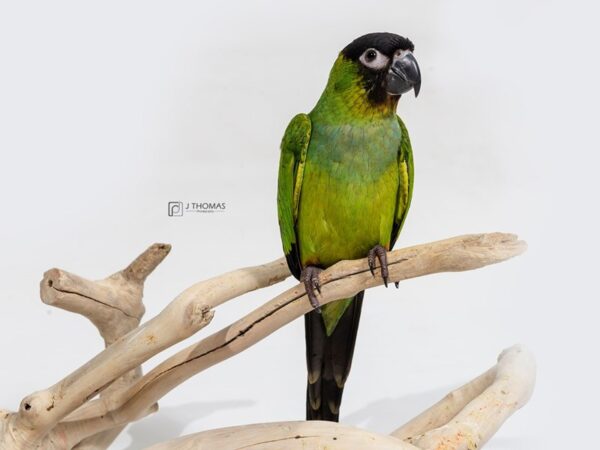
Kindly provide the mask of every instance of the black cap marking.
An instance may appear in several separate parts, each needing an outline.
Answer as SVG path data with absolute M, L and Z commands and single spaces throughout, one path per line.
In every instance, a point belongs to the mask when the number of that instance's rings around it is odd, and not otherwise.
M 357 60 L 364 51 L 370 48 L 375 48 L 390 58 L 397 49 L 414 51 L 414 44 L 407 38 L 392 33 L 380 32 L 378 33 L 370 33 L 357 38 L 342 50 L 342 54 L 348 58 Z

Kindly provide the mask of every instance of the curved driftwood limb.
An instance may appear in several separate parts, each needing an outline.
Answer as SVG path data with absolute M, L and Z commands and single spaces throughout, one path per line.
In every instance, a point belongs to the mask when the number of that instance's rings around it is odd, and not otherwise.
M 289 276 L 286 264 L 279 260 L 274 262 L 254 267 L 240 269 L 226 275 L 236 278 L 236 282 L 233 288 L 225 286 L 219 277 L 197 283 L 184 291 L 175 300 L 182 309 L 194 302 L 201 296 L 211 310 L 215 307 L 231 298 L 234 298 L 247 292 L 279 282 Z M 105 401 L 101 403 L 83 404 L 89 406 L 75 415 L 66 418 L 70 419 L 79 417 L 82 433 L 87 433 L 95 427 L 106 431 L 82 440 L 74 449 L 79 450 L 90 450 L 105 449 L 120 433 L 124 427 L 123 425 L 115 427 L 113 415 L 109 413 L 112 406 Z M 103 393 L 103 399 L 108 398 L 131 384 L 134 379 L 116 386 L 117 381 Z M 120 420 L 123 424 L 139 419 L 125 411 Z M 144 412 L 135 413 L 145 415 L 156 410 L 157 405 L 153 404 Z M 96 418 L 101 415 L 100 420 L 82 420 Z M 140 271 L 130 270 L 134 274 Z M 130 267 L 137 266 L 133 263 Z
M 468 450 L 480 448 L 490 439 L 510 415 L 527 403 L 531 396 L 535 385 L 536 368 L 534 359 L 531 352 L 518 345 L 504 351 L 499 357 L 498 362 L 495 368 L 493 380 L 480 380 L 485 389 L 471 400 L 453 417 L 445 424 L 434 429 L 426 430 L 420 436 L 406 437 L 406 441 L 424 449 Z M 434 417 L 441 410 L 452 403 L 452 398 L 445 402 L 443 401 L 425 413 Z M 466 399 L 478 389 L 469 392 L 473 386 L 468 385 L 456 391 L 458 397 L 462 396 Z M 409 427 L 405 426 L 394 432 L 395 437 L 405 435 Z M 485 387 L 485 381 L 490 382 Z
M 124 322 L 130 327 L 143 313 L 141 298 L 143 280 L 166 255 L 167 247 L 153 246 L 126 269 L 100 282 L 91 282 L 57 269 L 47 272 L 42 283 L 42 296 L 46 302 L 83 314 L 105 330 L 101 332 L 109 346 L 90 361 L 51 387 L 26 397 L 17 413 L 7 413 L 0 417 L 0 448 L 61 450 L 75 448 L 80 450 L 105 449 L 126 423 L 137 419 L 156 409 L 156 401 L 186 379 L 211 366 L 242 351 L 292 320 L 308 312 L 311 308 L 303 287 L 298 284 L 228 327 L 177 353 L 142 377 L 137 369 L 140 364 L 164 349 L 188 337 L 208 324 L 213 316 L 213 308 L 244 293 L 279 282 L 290 275 L 284 258 L 263 265 L 238 270 L 196 284 L 179 295 L 156 317 L 121 336 Z M 527 246 L 513 235 L 493 233 L 463 236 L 395 251 L 388 254 L 390 281 L 399 281 L 438 272 L 470 270 L 505 260 L 523 252 Z M 359 291 L 382 284 L 381 276 L 373 277 L 365 259 L 338 263 L 321 274 L 322 294 L 318 297 L 322 304 L 353 295 Z M 413 425 L 412 430 L 428 431 L 428 427 Z M 456 411 L 465 405 L 457 401 Z M 132 299 L 140 297 L 138 306 Z M 473 390 L 477 391 L 479 384 L 475 382 Z M 429 438 L 426 432 L 421 438 Z M 111 327 L 121 331 L 112 332 Z M 100 398 L 93 399 L 100 392 Z
M 107 347 L 123 335 L 138 327 L 145 310 L 142 300 L 143 294 L 143 284 L 148 275 L 163 261 L 170 251 L 171 246 L 167 244 L 153 244 L 124 269 L 100 281 L 92 281 L 56 268 L 46 272 L 40 284 L 40 296 L 44 303 L 83 315 L 95 325 L 103 338 Z M 107 448 L 123 428 L 108 431 L 88 438 L 91 448 Z M 131 383 L 141 376 L 141 367 L 136 367 L 123 375 L 108 386 L 105 392 L 115 391 Z M 55 427 L 44 439 L 49 443 L 64 441 L 65 435 L 71 440 L 77 433 L 65 434 L 62 426 Z M 19 414 L 6 415 L 6 420 L 18 426 L 22 419 Z M 19 434 L 15 432 L 13 445 L 17 445 Z M 32 404 L 24 403 L 25 409 L 32 408 Z M 37 430 L 31 430 L 31 437 L 37 435 Z M 52 409 L 53 403 L 46 407 Z
M 395 438 L 344 425 L 338 423 L 318 421 L 288 422 L 256 424 L 212 430 L 187 436 L 171 441 L 151 446 L 147 450 L 258 450 L 347 450 L 351 449 L 364 450 L 417 450 L 419 448 Z
M 429 431 L 443 426 L 449 422 L 454 417 L 471 401 L 482 393 L 485 389 L 489 387 L 496 377 L 496 367 L 493 367 L 483 374 L 465 385 L 447 394 L 442 400 L 407 423 L 390 434 L 400 440 L 408 440 L 415 436 L 419 436 Z
M 246 349 L 286 324 L 310 311 L 312 307 L 305 294 L 304 286 L 300 284 L 278 296 L 231 325 L 172 356 L 131 385 L 128 389 L 119 392 L 111 402 L 134 415 L 146 409 L 171 390 L 193 375 Z M 495 233 L 484 235 L 469 235 L 393 251 L 388 254 L 389 277 L 391 281 L 399 281 L 439 272 L 469 270 L 506 260 L 523 252 L 527 245 L 510 234 Z M 323 304 L 351 296 L 361 290 L 383 284 L 380 276 L 372 277 L 366 259 L 350 261 L 343 261 L 321 273 L 321 293 L 318 300 Z
M 501 354 L 497 365 L 481 376 L 449 394 L 441 401 L 388 436 L 382 435 L 335 423 L 325 422 L 287 422 L 249 425 L 206 431 L 152 446 L 147 450 L 196 450 L 217 448 L 221 450 L 254 449 L 319 450 L 323 449 L 456 450 L 471 450 L 480 448 L 495 432 L 508 417 L 527 402 L 531 395 L 535 382 L 535 365 L 532 355 L 521 346 L 514 346 Z M 417 430 L 423 435 L 414 437 Z
M 145 310 L 142 300 L 145 279 L 161 263 L 171 250 L 171 245 L 158 243 L 151 246 L 134 260 L 128 267 L 100 281 L 90 281 L 59 269 L 52 269 L 46 272 L 40 284 L 40 293 L 42 301 L 47 304 L 80 314 L 88 318 L 97 328 L 104 340 L 107 347 L 124 335 L 138 327 Z M 90 437 L 78 445 L 78 450 L 108 448 L 124 427 L 118 427 Z M 122 387 L 130 384 L 142 374 L 141 367 L 137 367 L 116 380 L 102 393 L 101 397 Z M 77 433 L 69 433 L 71 438 Z
M 270 285 L 289 277 L 289 272 L 283 258 L 270 263 L 237 270 L 194 285 L 182 293 L 165 308 L 159 315 L 120 338 L 90 361 L 47 390 L 35 393 L 22 400 L 19 412 L 9 418 L 13 429 L 19 430 L 16 439 L 10 438 L 13 448 L 28 448 L 29 443 L 38 443 L 63 419 L 69 414 L 68 420 L 91 420 L 94 426 L 85 428 L 91 430 L 107 430 L 115 427 L 108 414 L 115 408 L 107 402 L 111 397 L 106 395 L 80 411 L 74 411 L 110 386 L 114 381 L 164 349 L 190 336 L 208 324 L 213 318 L 213 307 L 252 290 Z M 91 308 L 98 307 L 112 311 L 117 303 L 105 300 L 115 298 L 110 290 L 102 290 L 105 286 L 99 287 L 92 282 L 81 281 L 81 290 L 73 289 L 80 277 L 70 276 L 65 284 L 58 284 L 64 291 L 55 290 L 57 299 L 50 300 L 80 312 L 90 313 Z M 141 264 L 133 263 L 129 266 L 130 278 L 136 282 L 143 277 L 134 275 L 137 268 L 147 268 L 153 266 L 145 261 Z M 133 420 L 153 408 L 151 403 L 132 415 L 128 413 L 118 415 Z M 49 271 L 42 282 L 43 289 L 54 288 L 56 284 L 50 276 L 58 273 Z M 85 309 L 78 307 L 77 300 L 71 295 L 81 292 L 87 301 Z M 97 415 L 105 415 L 101 421 L 102 426 L 98 426 Z M 239 280 L 231 285 L 222 281 Z M 0 436 L 0 449 L 4 438 L 9 436 Z M 97 303 L 95 296 L 101 300 Z
M 143 284 L 146 278 L 164 259 L 171 250 L 171 246 L 167 244 L 154 244 L 136 258 L 128 267 L 100 281 L 90 281 L 78 276 L 62 270 L 54 268 L 46 272 L 40 284 L 40 295 L 43 303 L 83 315 L 93 322 L 104 339 L 107 347 L 125 334 L 138 326 L 145 310 L 142 302 L 143 290 Z
M 95 418 L 76 421 L 64 422 L 59 423 L 48 435 L 45 440 L 48 443 L 56 442 L 62 439 L 62 446 L 58 448 L 72 449 L 70 448 L 79 449 L 83 448 L 98 449 L 108 447 L 116 437 L 114 435 L 117 430 L 120 431 L 129 423 L 139 419 L 158 410 L 158 405 L 154 404 L 148 410 L 143 412 L 136 417 L 125 417 L 110 412 L 103 416 Z M 109 437 L 114 438 L 109 441 Z

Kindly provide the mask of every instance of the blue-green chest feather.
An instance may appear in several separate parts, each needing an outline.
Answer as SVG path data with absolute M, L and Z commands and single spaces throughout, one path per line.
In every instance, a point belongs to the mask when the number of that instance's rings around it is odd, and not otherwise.
M 342 259 L 352 259 L 365 256 L 370 248 L 377 244 L 389 246 L 394 217 L 399 180 L 398 169 L 398 150 L 400 146 L 401 131 L 395 116 L 374 121 L 344 125 L 323 125 L 315 120 L 307 155 L 298 214 L 297 229 L 302 265 L 314 264 L 326 267 Z

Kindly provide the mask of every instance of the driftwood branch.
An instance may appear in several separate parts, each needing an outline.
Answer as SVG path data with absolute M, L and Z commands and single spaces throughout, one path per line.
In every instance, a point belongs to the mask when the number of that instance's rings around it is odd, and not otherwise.
M 373 433 L 336 423 L 324 422 L 286 422 L 240 426 L 202 432 L 153 446 L 149 450 L 182 450 L 218 448 L 222 450 L 247 449 L 332 449 L 416 450 L 420 449 L 441 450 L 469 450 L 481 448 L 510 414 L 525 404 L 531 395 L 535 380 L 535 365 L 532 355 L 519 345 L 505 351 L 500 355 L 498 364 L 481 376 L 449 394 L 435 405 L 388 436 Z
M 171 441 L 152 446 L 148 450 L 206 450 L 210 449 L 229 450 L 284 450 L 347 450 L 351 449 L 370 450 L 417 450 L 419 448 L 395 438 L 336 423 L 319 421 L 296 422 L 286 422 L 257 424 L 212 430 L 187 436 Z
M 111 344 L 120 337 L 138 326 L 145 311 L 142 301 L 143 291 L 143 284 L 146 278 L 170 252 L 171 246 L 167 244 L 154 244 L 138 257 L 126 268 L 100 281 L 90 281 L 78 276 L 56 268 L 46 272 L 40 284 L 40 295 L 43 303 L 83 315 L 93 322 L 104 339 L 107 346 Z
M 139 322 L 144 310 L 141 301 L 144 279 L 168 253 L 170 247 L 156 243 L 124 270 L 100 282 L 93 282 L 57 269 L 47 271 L 41 284 L 44 302 L 87 316 L 98 327 L 108 347 L 81 367 L 49 388 L 27 396 L 16 413 L 7 412 L 0 416 L 0 448 L 95 449 L 106 448 L 126 423 L 133 421 L 156 409 L 156 402 L 168 392 L 193 375 L 242 351 L 289 322 L 311 310 L 302 285 L 296 285 L 231 325 L 172 356 L 142 377 L 139 365 L 161 351 L 190 336 L 211 322 L 214 307 L 247 292 L 276 283 L 288 277 L 289 272 L 283 258 L 264 265 L 237 270 L 196 284 L 175 298 L 160 314 L 140 326 Z M 438 272 L 471 270 L 508 259 L 523 252 L 527 246 L 513 235 L 495 233 L 479 235 L 469 235 L 398 250 L 388 253 L 390 281 L 400 281 Z M 381 284 L 381 277 L 372 277 L 365 259 L 338 263 L 321 274 L 322 290 L 319 300 L 324 304 Z M 435 439 L 417 419 L 408 429 L 422 433 L 420 437 L 411 431 L 410 439 Z M 385 437 L 402 442 L 407 429 L 396 431 L 400 437 Z M 492 434 L 500 423 L 495 415 L 490 421 L 497 425 L 488 427 Z M 472 389 L 489 380 L 490 375 Z M 509 414 L 513 411 L 506 408 L 504 414 Z
M 145 310 L 142 302 L 144 281 L 147 277 L 170 252 L 171 246 L 167 244 L 154 244 L 141 254 L 126 268 L 100 281 L 91 281 L 59 269 L 52 269 L 46 272 L 40 284 L 40 295 L 43 303 L 80 314 L 89 319 L 97 328 L 104 340 L 106 348 L 123 335 L 138 327 Z M 118 428 L 94 435 L 89 435 L 83 442 L 77 441 L 79 450 L 90 448 L 107 448 L 118 435 L 123 427 Z M 141 369 L 139 365 L 107 385 L 106 393 L 114 392 L 141 376 Z M 77 433 L 63 434 L 64 426 L 53 430 L 53 434 L 67 435 L 71 441 Z M 25 399 L 21 406 L 28 411 L 34 407 Z M 24 419 L 18 415 L 8 417 L 17 424 Z M 30 436 L 35 442 L 37 430 Z M 80 414 L 77 410 L 72 415 Z M 52 404 L 46 407 L 51 409 Z
M 534 359 L 530 352 L 519 345 L 506 350 L 499 356 L 498 363 L 494 368 L 472 382 L 453 392 L 420 416 L 392 433 L 392 436 L 402 439 L 424 449 L 435 449 L 442 448 L 460 450 L 468 450 L 482 447 L 495 433 L 508 417 L 527 402 L 532 394 L 535 383 L 536 369 Z M 435 422 L 436 427 L 426 426 L 429 421 Z

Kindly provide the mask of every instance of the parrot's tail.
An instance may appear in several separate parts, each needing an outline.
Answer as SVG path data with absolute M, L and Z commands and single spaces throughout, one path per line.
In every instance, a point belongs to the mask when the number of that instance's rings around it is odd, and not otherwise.
M 352 300 L 337 324 L 331 335 L 327 336 L 324 322 L 322 316 L 316 310 L 305 315 L 306 350 L 307 354 L 308 377 L 307 394 L 307 420 L 324 420 L 337 422 L 339 418 L 339 412 L 344 386 L 350 370 L 362 306 L 364 291 L 360 291 Z

